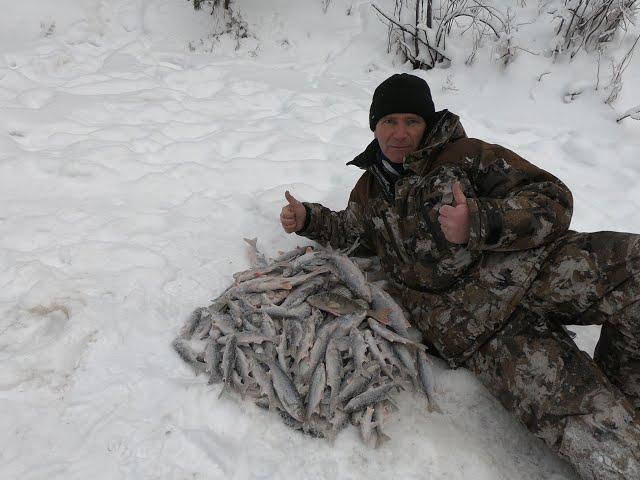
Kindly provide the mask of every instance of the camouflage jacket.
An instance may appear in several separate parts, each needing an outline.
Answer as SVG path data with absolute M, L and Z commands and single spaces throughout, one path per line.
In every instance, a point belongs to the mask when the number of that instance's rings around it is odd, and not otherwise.
M 506 148 L 467 137 L 458 117 L 445 109 L 423 140 L 419 149 L 405 158 L 405 172 L 396 181 L 393 194 L 383 188 L 375 158 L 379 148 L 376 139 L 350 163 L 366 170 L 352 190 L 346 210 L 335 212 L 319 204 L 304 203 L 310 215 L 306 229 L 297 233 L 334 248 L 346 248 L 357 240 L 372 254 L 379 256 L 385 272 L 411 314 L 411 321 L 452 365 L 460 365 L 504 325 L 535 277 L 546 257 L 568 229 L 572 213 L 572 196 L 567 187 L 556 177 L 533 165 Z M 437 219 L 439 208 L 445 204 L 453 204 L 452 183 L 457 180 L 461 182 L 471 214 L 470 241 L 465 245 L 452 244 L 445 239 Z

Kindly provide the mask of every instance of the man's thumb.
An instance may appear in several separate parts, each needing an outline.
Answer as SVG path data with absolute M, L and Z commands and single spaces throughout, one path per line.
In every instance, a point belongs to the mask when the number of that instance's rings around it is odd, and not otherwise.
M 453 185 L 452 189 L 453 191 L 453 195 L 455 200 L 456 206 L 463 204 L 464 206 L 466 203 L 466 197 L 463 192 L 461 185 L 459 181 L 456 181 Z
M 289 204 L 294 206 L 300 204 L 300 202 L 291 195 L 288 190 L 286 191 L 285 192 L 285 197 Z

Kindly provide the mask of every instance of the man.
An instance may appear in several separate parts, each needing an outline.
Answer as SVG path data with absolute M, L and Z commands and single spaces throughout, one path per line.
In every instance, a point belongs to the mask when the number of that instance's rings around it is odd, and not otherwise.
M 340 249 L 352 245 L 358 238 L 363 249 L 378 256 L 392 286 L 411 315 L 411 322 L 451 365 L 469 367 L 506 408 L 515 413 L 528 429 L 571 462 L 584 479 L 640 479 L 640 287 L 640 236 L 615 232 L 579 233 L 568 230 L 572 212 L 572 194 L 560 180 L 503 147 L 467 137 L 458 117 L 447 110 L 436 112 L 427 83 L 415 75 L 393 75 L 375 89 L 370 110 L 370 126 L 375 138 L 351 163 L 365 170 L 351 193 L 346 210 L 334 212 L 319 204 L 298 202 L 288 191 L 280 218 L 283 229 Z M 575 346 L 563 324 L 601 324 L 602 332 L 593 360 Z

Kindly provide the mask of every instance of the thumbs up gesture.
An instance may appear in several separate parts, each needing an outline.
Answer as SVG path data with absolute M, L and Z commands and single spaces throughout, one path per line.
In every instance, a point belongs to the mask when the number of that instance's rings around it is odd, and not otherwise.
M 438 220 L 446 239 L 450 242 L 456 244 L 466 244 L 470 236 L 470 214 L 466 199 L 461 187 L 460 182 L 455 182 L 452 186 L 453 193 L 455 202 L 455 206 L 445 205 L 440 208 Z
M 303 204 L 290 194 L 288 190 L 285 193 L 285 197 L 288 203 L 282 208 L 280 216 L 280 221 L 283 228 L 287 233 L 292 233 L 301 230 L 305 224 L 306 214 L 306 210 Z

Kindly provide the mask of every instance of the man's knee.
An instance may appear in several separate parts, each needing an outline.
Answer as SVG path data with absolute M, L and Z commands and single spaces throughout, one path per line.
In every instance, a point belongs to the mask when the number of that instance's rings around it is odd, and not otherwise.
M 602 393 L 615 390 L 611 383 L 588 355 L 576 346 L 561 326 L 551 324 L 521 311 L 507 327 L 486 344 L 465 365 L 475 373 L 488 390 L 509 410 L 515 413 L 528 429 L 552 444 L 559 434 L 557 429 L 563 418 L 600 411 L 603 404 Z

